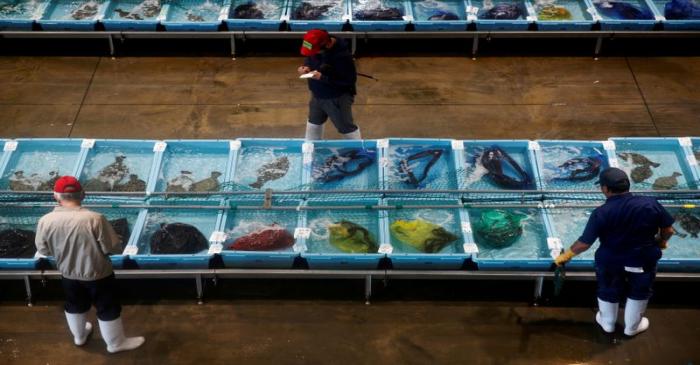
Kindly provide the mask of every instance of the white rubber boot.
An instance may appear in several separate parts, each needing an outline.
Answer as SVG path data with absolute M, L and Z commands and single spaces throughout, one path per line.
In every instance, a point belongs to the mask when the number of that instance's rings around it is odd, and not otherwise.
M 649 322 L 647 318 L 643 316 L 647 306 L 648 300 L 634 300 L 628 298 L 625 310 L 625 335 L 630 336 L 634 336 L 648 329 L 649 325 Z
M 69 328 L 74 337 L 74 342 L 76 346 L 81 346 L 85 344 L 89 335 L 92 331 L 93 327 L 91 323 L 87 321 L 87 313 L 76 314 L 65 312 L 66 317 Z
M 121 317 L 111 321 L 105 321 L 99 320 L 100 331 L 104 340 L 107 345 L 108 352 L 113 353 L 135 349 L 141 346 L 145 341 L 144 337 L 125 337 Z
M 324 125 L 319 125 L 313 124 L 307 121 L 306 127 L 305 138 L 307 140 L 321 140 L 323 137 Z
M 343 134 L 342 135 L 344 139 L 353 140 L 357 140 L 361 139 L 361 133 L 359 128 L 354 131 L 349 133 Z
M 602 328 L 605 332 L 609 333 L 613 333 L 615 330 L 615 326 L 617 319 L 619 307 L 619 303 L 612 303 L 608 302 L 598 299 L 599 309 L 596 315 L 596 321 Z

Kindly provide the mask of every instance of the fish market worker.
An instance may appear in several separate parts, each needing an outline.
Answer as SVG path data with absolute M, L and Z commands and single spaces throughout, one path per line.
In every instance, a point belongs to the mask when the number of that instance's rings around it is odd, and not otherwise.
M 607 168 L 601 172 L 599 182 L 601 190 L 607 199 L 605 203 L 593 211 L 581 236 L 570 248 L 555 259 L 555 263 L 560 266 L 570 261 L 574 256 L 587 250 L 599 238 L 600 245 L 595 254 L 595 261 L 599 310 L 596 315 L 596 321 L 604 331 L 610 333 L 614 332 L 620 300 L 626 296 L 627 300 L 624 315 L 624 333 L 631 337 L 646 330 L 650 323 L 643 315 L 652 292 L 652 285 L 655 278 L 657 262 L 662 256 L 661 250 L 667 248 L 667 242 L 674 233 L 672 226 L 674 220 L 655 198 L 632 195 L 629 191 L 630 183 L 627 173 L 617 168 Z
M 71 176 L 63 176 L 56 181 L 54 188 L 54 197 L 59 206 L 41 218 L 38 223 L 35 242 L 38 253 L 47 256 L 53 256 L 62 275 L 62 283 L 66 298 L 65 315 L 76 346 L 84 345 L 92 330 L 92 324 L 87 321 L 87 314 L 92 304 L 96 307 L 100 331 L 110 353 L 134 349 L 142 345 L 145 341 L 143 337 L 125 337 L 121 318 L 121 308 L 109 254 L 121 252 L 121 239 L 103 215 L 81 207 L 85 194 L 78 180 Z
M 352 113 L 352 106 L 356 92 L 357 72 L 347 44 L 344 40 L 330 36 L 326 30 L 313 29 L 305 34 L 300 52 L 306 58 L 303 65 L 298 68 L 298 73 L 302 75 L 311 73 L 311 78 L 308 79 L 308 86 L 311 93 L 305 139 L 310 140 L 320 140 L 323 135 L 323 125 L 329 117 L 338 131 L 346 139 L 361 139 L 359 127 L 354 123 Z

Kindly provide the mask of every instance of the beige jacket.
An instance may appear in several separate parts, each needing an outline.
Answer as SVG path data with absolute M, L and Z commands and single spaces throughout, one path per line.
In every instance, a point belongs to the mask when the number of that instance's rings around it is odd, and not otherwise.
M 102 279 L 112 274 L 113 270 L 108 254 L 121 254 L 121 240 L 104 216 L 100 214 L 81 207 L 75 208 L 67 208 L 59 206 L 39 220 L 37 229 L 35 242 L 38 253 L 47 256 L 53 256 L 57 262 L 58 269 L 64 277 L 69 279 L 89 281 Z

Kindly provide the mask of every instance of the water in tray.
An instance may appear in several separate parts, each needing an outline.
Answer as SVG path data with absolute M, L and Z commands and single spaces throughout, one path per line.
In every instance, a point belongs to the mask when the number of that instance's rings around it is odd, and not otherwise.
M 600 171 L 608 167 L 607 157 L 604 150 L 600 148 L 585 146 L 541 146 L 541 153 L 544 168 L 541 172 L 544 183 L 546 189 L 557 190 L 597 190 L 598 186 L 595 183 L 599 175 Z
M 597 12 L 603 19 L 610 20 L 649 20 L 654 19 L 653 13 L 644 0 L 594 0 L 593 3 Z
M 94 20 L 100 12 L 101 8 L 107 4 L 106 2 L 93 0 L 86 1 L 82 0 L 75 1 L 67 0 L 60 0 L 55 1 L 55 5 L 50 8 L 48 14 L 44 15 L 44 19 L 59 20 L 68 20 L 72 21 L 79 20 Z
M 520 168 L 527 176 L 528 184 L 524 184 L 520 189 L 535 189 L 535 175 L 528 156 L 528 150 L 524 147 L 509 147 L 477 145 L 468 145 L 465 149 L 465 164 L 464 171 L 459 171 L 458 173 L 466 175 L 464 182 L 464 188 L 469 189 L 483 190 L 506 189 L 504 185 L 497 184 L 494 180 L 487 176 L 488 171 L 482 162 L 482 157 L 487 149 L 494 147 L 498 147 L 509 155 Z M 523 176 L 520 176 L 512 169 L 503 164 L 503 171 L 510 177 L 516 178 L 520 181 L 524 181 Z
M 212 232 L 216 229 L 216 224 L 218 211 L 214 209 L 200 209 L 196 210 L 178 209 L 172 209 L 167 211 L 155 210 L 150 210 L 148 214 L 144 228 L 138 241 L 138 254 L 151 254 L 151 240 L 154 233 L 158 231 L 162 224 L 181 223 L 187 224 L 195 227 L 203 236 L 207 242 L 205 248 L 194 254 L 207 254 L 208 242 Z
M 526 8 L 523 1 L 497 0 L 472 0 L 472 6 L 478 8 L 477 16 L 479 19 L 498 20 L 524 20 L 527 16 Z
M 389 221 L 390 227 L 394 227 L 397 221 L 401 220 L 409 224 L 418 220 L 422 220 L 438 227 L 442 227 L 454 240 L 446 243 L 436 254 L 450 254 L 463 252 L 461 245 L 465 242 L 461 232 L 461 222 L 458 209 L 403 209 L 389 211 Z M 417 247 L 399 240 L 395 234 L 391 233 L 391 242 L 394 253 L 432 253 L 421 250 Z M 415 239 L 425 241 L 439 239 L 444 236 L 420 237 L 416 236 Z M 450 238 L 444 238 L 445 241 Z M 399 223 L 398 227 L 402 226 Z
M 122 248 L 126 246 L 133 230 L 139 213 L 139 209 L 126 209 L 104 208 L 90 208 L 94 211 L 104 215 L 106 219 L 112 223 L 116 233 L 122 237 Z M 114 223 L 122 219 L 126 219 L 126 230 L 121 232 L 116 228 L 123 228 L 118 226 L 115 228 Z
M 700 212 L 696 209 L 669 209 L 669 213 L 673 215 L 675 219 L 673 227 L 677 234 L 672 237 L 669 241 L 667 249 L 663 251 L 663 258 L 672 259 L 700 259 L 700 238 L 697 237 L 700 232 Z
M 411 3 L 413 7 L 413 15 L 416 21 L 449 21 L 464 20 L 466 17 L 464 2 L 460 1 L 451 1 L 424 0 L 420 1 L 412 1 Z
M 630 177 L 632 185 L 631 190 L 657 190 L 680 189 L 697 188 L 696 182 L 692 179 L 692 174 L 686 167 L 684 154 L 679 150 L 669 146 L 663 146 L 637 145 L 618 141 L 616 153 L 620 168 L 626 172 Z
M 81 177 L 81 181 L 86 191 L 145 191 L 145 185 L 148 179 L 153 159 L 153 152 L 150 148 L 103 146 L 95 146 L 89 153 Z
M 572 21 L 591 20 L 592 18 L 591 14 L 587 11 L 587 6 L 585 2 L 581 0 L 536 0 L 534 6 L 539 21 Z
M 654 3 L 658 9 L 667 20 L 700 20 L 700 3 L 696 0 L 653 0 Z
M 234 176 L 234 182 L 246 189 L 259 189 L 288 190 L 300 187 L 301 183 L 301 175 L 302 159 L 301 152 L 299 147 L 264 147 L 253 146 L 241 148 L 236 166 L 236 170 Z
M 352 3 L 353 16 L 354 20 L 377 21 L 398 21 L 402 20 L 405 11 L 403 2 L 394 0 L 353 0 Z
M 582 208 L 574 209 L 553 209 L 548 212 L 550 212 L 555 231 L 562 244 L 564 249 L 568 248 L 580 237 L 590 216 L 592 209 Z M 593 260 L 595 252 L 600 244 L 597 239 L 592 246 L 586 251 L 574 257 L 574 260 L 580 260 L 582 259 Z
M 170 2 L 170 11 L 167 20 L 175 22 L 214 22 L 218 21 L 221 8 L 221 1 L 214 1 L 206 0 L 198 3 L 186 1 L 184 2 L 178 1 Z
M 237 210 L 239 211 L 229 213 L 224 229 L 227 237 L 224 243 L 224 249 L 226 249 L 231 245 L 239 238 L 254 232 L 259 231 L 274 224 L 278 225 L 287 231 L 292 236 L 298 222 L 298 216 L 296 211 L 269 211 L 259 210 L 255 211 L 249 210 Z M 294 250 L 291 244 L 287 247 L 275 250 L 279 252 L 290 252 Z
M 495 247 L 484 239 L 480 234 L 476 228 L 480 223 L 481 213 L 489 209 L 480 208 L 468 210 L 474 235 L 479 251 L 478 258 L 498 260 L 503 259 L 536 259 L 551 258 L 546 241 L 547 235 L 544 223 L 540 212 L 536 209 L 525 209 L 499 208 L 509 213 L 526 216 L 521 222 L 522 228 L 522 232 L 516 240 L 511 244 L 501 247 Z
M 335 224 L 339 224 L 343 221 L 350 222 L 351 224 L 358 225 L 369 232 L 369 237 L 364 236 L 361 241 L 374 249 L 361 253 L 376 253 L 379 245 L 379 230 L 378 215 L 377 211 L 371 210 L 309 210 L 307 217 L 307 227 L 311 229 L 311 233 L 306 245 L 309 253 L 350 253 L 339 248 L 331 243 L 331 234 L 329 226 Z M 354 237 L 362 236 L 362 229 L 358 229 L 358 233 Z
M 254 19 L 279 20 L 284 10 L 283 1 L 265 0 L 237 0 L 232 3 L 230 10 L 229 18 L 234 19 Z
M 30 234 L 22 232 L 17 232 L 13 230 L 21 230 L 35 232 L 37 223 L 40 218 L 51 211 L 51 208 L 11 208 L 0 208 L 0 258 L 32 258 L 36 250 L 35 245 Z
M 34 0 L 0 0 L 0 19 L 37 19 L 41 17 L 41 12 L 43 11 L 42 2 Z
M 349 190 L 378 189 L 379 187 L 377 168 L 378 164 L 377 150 L 374 148 L 367 148 L 365 152 L 357 148 L 336 148 L 316 147 L 314 151 L 312 170 L 312 180 L 314 185 L 314 189 L 333 190 Z M 347 160 L 342 156 L 359 151 L 360 154 L 356 155 L 348 161 L 341 165 L 342 162 Z M 331 157 L 340 155 L 342 158 L 335 160 L 329 160 Z M 361 155 L 364 153 L 368 154 L 365 156 Z M 363 165 L 372 162 L 367 166 Z M 360 173 L 354 174 L 357 170 Z
M 169 145 L 163 158 L 163 165 L 158 178 L 157 191 L 184 192 L 192 191 L 196 192 L 219 191 L 224 178 L 224 175 L 228 160 L 228 150 L 212 150 L 204 152 L 200 149 L 196 149 L 174 145 Z
M 292 5 L 290 17 L 294 20 L 341 20 L 345 12 L 344 2 L 340 0 L 295 0 Z
M 52 191 L 55 180 L 59 176 L 72 174 L 79 155 L 79 146 L 61 145 L 44 145 L 20 143 L 17 151 L 14 152 L 0 184 L 0 188 L 18 191 Z
M 455 189 L 457 185 L 450 148 L 443 146 L 421 145 L 390 145 L 388 162 L 389 166 L 387 179 L 390 189 Z
M 162 5 L 161 0 L 145 0 L 141 1 L 137 0 L 116 0 L 116 2 L 112 3 L 111 10 L 107 12 L 105 18 L 116 20 L 156 20 L 160 13 Z

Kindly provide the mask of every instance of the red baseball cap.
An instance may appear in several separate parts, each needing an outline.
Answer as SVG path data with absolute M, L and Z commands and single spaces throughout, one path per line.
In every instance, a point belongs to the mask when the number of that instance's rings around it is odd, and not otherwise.
M 319 29 L 312 29 L 307 32 L 304 36 L 302 46 L 300 51 L 303 56 L 312 56 L 318 54 L 321 50 L 322 47 L 330 41 L 330 37 L 327 31 Z
M 73 193 L 82 191 L 81 185 L 75 177 L 71 176 L 61 176 L 56 182 L 54 188 L 54 192 L 59 193 Z

